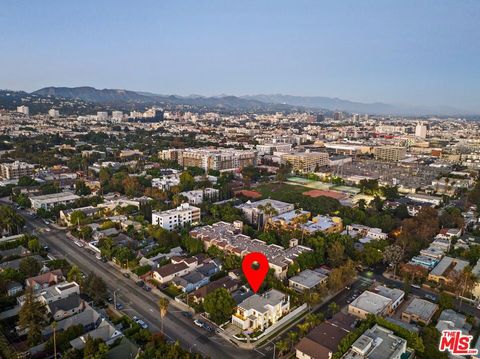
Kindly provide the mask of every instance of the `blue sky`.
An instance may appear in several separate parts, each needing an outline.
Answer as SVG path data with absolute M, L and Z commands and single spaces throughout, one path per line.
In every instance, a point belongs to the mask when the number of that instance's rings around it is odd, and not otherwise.
M 167 94 L 194 94 L 213 95 L 225 93 L 237 95 L 267 93 L 328 96 L 366 102 L 379 101 L 398 104 L 429 105 L 450 105 L 464 109 L 480 111 L 480 1 L 474 0 L 240 0 L 145 0 L 133 1 L 111 0 L 56 1 L 0 0 L 0 88 L 33 90 L 46 86 L 73 86 L 88 85 L 100 88 L 123 88 Z

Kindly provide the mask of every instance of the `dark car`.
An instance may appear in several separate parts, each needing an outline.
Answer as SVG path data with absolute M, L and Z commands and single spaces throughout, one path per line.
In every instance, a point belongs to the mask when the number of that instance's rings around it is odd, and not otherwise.
M 119 303 L 116 305 L 116 309 L 118 310 L 122 310 L 124 308 L 123 304 Z
M 214 332 L 214 328 L 210 326 L 209 325 L 204 323 L 203 328 L 209 332 Z
M 146 284 L 144 282 L 140 280 L 141 281 L 137 281 L 136 284 L 137 286 L 142 287 Z
M 145 285 L 143 288 L 145 291 L 150 292 L 151 290 L 151 288 L 150 287 Z
M 192 314 L 189 312 L 184 311 L 183 310 L 182 315 L 187 318 L 192 318 Z
M 103 257 L 102 256 L 101 260 L 103 263 L 107 263 L 108 262 L 107 258 Z
M 125 272 L 124 274 L 123 272 L 123 276 L 126 278 L 130 278 L 130 274 Z

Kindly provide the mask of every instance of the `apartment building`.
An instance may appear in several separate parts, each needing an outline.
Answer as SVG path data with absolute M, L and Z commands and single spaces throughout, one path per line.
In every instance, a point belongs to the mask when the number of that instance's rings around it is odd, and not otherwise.
M 28 116 L 29 114 L 29 107 L 27 106 L 21 105 L 23 106 L 17 106 L 17 112 L 20 113 L 21 113 Z
M 187 198 L 188 202 L 189 203 L 195 205 L 201 204 L 206 199 L 212 201 L 216 201 L 218 198 L 220 193 L 218 189 L 212 188 L 206 188 L 202 190 L 194 190 L 182 192 L 179 194 Z
M 72 203 L 81 198 L 81 197 L 73 193 L 69 192 L 61 192 L 59 193 L 55 193 L 46 195 L 36 196 L 30 197 L 31 205 L 33 209 L 37 210 L 41 208 L 48 210 L 58 205 L 67 205 Z
M 289 296 L 275 289 L 272 289 L 261 295 L 255 294 L 246 299 L 238 305 L 232 317 L 232 323 L 243 330 L 260 330 L 262 331 L 274 324 L 283 316 L 289 312 L 290 308 L 290 300 Z
M 256 151 L 243 150 L 227 149 L 220 148 L 214 149 L 202 148 L 204 149 L 189 149 L 181 150 L 178 154 L 178 163 L 184 167 L 199 167 L 207 170 L 231 171 L 256 164 Z
M 374 155 L 376 160 L 392 162 L 396 162 L 401 160 L 405 158 L 406 154 L 406 149 L 405 147 L 393 146 L 382 146 L 374 148 Z
M 439 306 L 436 304 L 420 298 L 413 298 L 409 304 L 406 309 L 404 309 L 401 315 L 402 320 L 408 323 L 413 322 L 418 323 L 422 323 L 427 326 L 431 321 L 436 311 L 438 310 Z
M 251 224 L 256 225 L 263 228 L 270 217 L 282 215 L 288 212 L 294 211 L 294 205 L 292 204 L 276 200 L 268 199 L 258 201 L 254 202 L 249 201 L 236 207 L 236 208 L 241 209 L 247 220 Z
M 329 157 L 328 153 L 324 152 L 299 152 L 295 153 L 281 154 L 281 163 L 285 164 L 287 163 L 291 165 L 293 170 L 303 172 L 314 172 L 318 168 L 323 167 L 329 165 Z
M 343 359 L 366 359 L 370 358 L 393 359 L 401 359 L 407 351 L 407 341 L 404 339 L 394 335 L 393 331 L 387 329 L 376 324 L 375 326 L 365 331 L 352 345 L 348 352 L 343 357 Z
M 438 283 L 442 282 L 443 283 L 447 283 L 451 281 L 450 274 L 453 271 L 459 272 L 463 271 L 463 269 L 469 265 L 469 262 L 461 259 L 444 256 L 441 260 L 433 269 L 428 276 L 428 280 L 430 280 Z
M 272 244 L 268 245 L 263 241 L 257 239 L 253 239 L 241 233 L 243 224 L 239 220 L 233 223 L 219 222 L 209 225 L 196 228 L 189 232 L 191 236 L 202 241 L 206 251 L 213 245 L 226 253 L 233 254 L 242 258 L 249 253 L 256 252 L 264 253 L 269 262 L 269 267 L 274 270 L 275 277 L 282 279 L 286 277 L 288 266 L 302 253 L 312 251 L 312 249 L 304 246 L 298 245 L 298 240 L 292 240 L 290 248 L 286 249 L 280 246 Z
M 400 305 L 404 298 L 405 292 L 398 289 L 393 289 L 383 286 L 375 287 L 375 292 L 369 291 L 365 291 L 348 306 L 348 313 L 353 315 L 361 319 L 366 319 L 369 314 L 378 315 L 388 315 L 394 312 L 396 308 Z
M 192 206 L 188 203 L 183 203 L 177 208 L 160 212 L 152 212 L 152 224 L 157 225 L 165 229 L 169 230 L 173 230 L 182 227 L 186 224 L 189 224 L 199 222 L 201 217 L 201 211 L 199 207 Z
M 12 179 L 18 179 L 25 176 L 33 176 L 35 166 L 25 162 L 16 161 L 12 163 L 4 163 L 0 164 L 0 174 L 3 179 L 11 180 Z

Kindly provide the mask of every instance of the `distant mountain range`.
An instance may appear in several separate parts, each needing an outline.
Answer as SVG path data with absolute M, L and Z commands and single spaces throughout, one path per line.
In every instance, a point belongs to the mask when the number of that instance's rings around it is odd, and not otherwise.
M 50 96 L 60 98 L 81 100 L 99 104 L 139 104 L 150 105 L 191 106 L 197 108 L 202 107 L 215 109 L 253 111 L 258 110 L 265 111 L 270 110 L 274 111 L 291 110 L 295 108 L 295 106 L 280 104 L 272 104 L 252 99 L 247 99 L 234 96 L 208 97 L 194 95 L 190 96 L 162 95 L 144 92 L 110 89 L 96 89 L 92 87 L 76 87 L 72 88 L 64 87 L 47 87 L 33 92 L 32 95 L 45 96 Z
M 364 103 L 335 98 L 316 96 L 309 97 L 276 94 L 272 95 L 257 95 L 241 96 L 245 99 L 256 100 L 268 103 L 279 103 L 318 109 L 327 109 L 333 111 L 344 111 L 352 113 L 361 113 L 387 115 L 447 115 L 470 114 L 471 112 L 447 106 L 430 107 L 424 106 L 416 106 L 394 105 L 379 102 L 371 103 Z
M 208 97 L 200 95 L 181 96 L 173 95 L 163 95 L 138 91 L 111 89 L 98 89 L 91 87 L 46 87 L 30 93 L 6 91 L 9 95 L 5 97 L 0 96 L 0 105 L 8 103 L 9 107 L 15 105 L 22 104 L 20 99 L 34 98 L 44 98 L 57 101 L 62 98 L 91 104 L 91 108 L 104 107 L 108 109 L 117 108 L 123 110 L 139 109 L 155 105 L 170 108 L 180 106 L 184 108 L 207 110 L 244 111 L 293 111 L 300 110 L 321 111 L 327 113 L 334 111 L 343 111 L 353 113 L 363 113 L 383 115 L 470 115 L 470 112 L 446 106 L 432 107 L 418 107 L 388 104 L 379 102 L 371 103 L 364 103 L 335 98 L 316 96 L 309 97 L 278 94 L 268 95 L 255 95 L 241 96 L 221 95 Z M 14 101 L 13 97 L 14 92 L 19 99 Z

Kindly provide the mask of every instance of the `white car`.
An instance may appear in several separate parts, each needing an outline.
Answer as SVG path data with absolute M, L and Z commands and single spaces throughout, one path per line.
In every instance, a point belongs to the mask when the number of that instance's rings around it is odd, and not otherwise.
M 136 321 L 143 329 L 147 329 L 148 327 L 148 326 L 143 320 L 139 319 Z
M 195 325 L 197 325 L 199 327 L 203 328 L 203 322 L 197 319 L 194 320 Z

